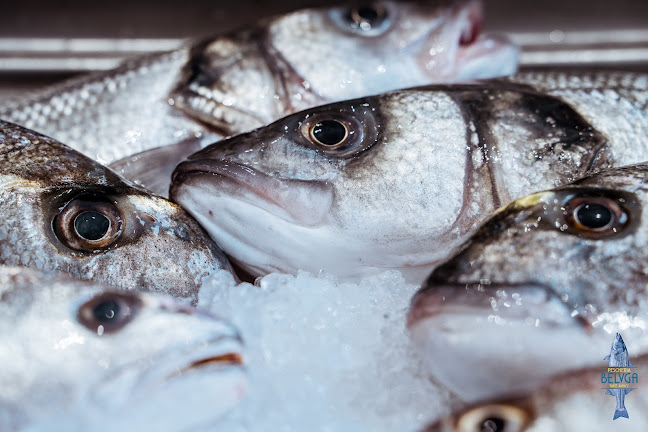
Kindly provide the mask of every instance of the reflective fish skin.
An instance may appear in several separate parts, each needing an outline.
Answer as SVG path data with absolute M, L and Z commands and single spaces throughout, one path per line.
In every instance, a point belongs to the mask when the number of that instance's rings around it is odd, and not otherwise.
M 567 432 L 581 430 L 595 432 L 607 432 L 615 427 L 609 416 L 611 405 L 610 399 L 601 394 L 600 374 L 606 368 L 594 367 L 571 372 L 553 377 L 541 387 L 525 394 L 503 399 L 491 398 L 461 409 L 449 416 L 427 427 L 423 432 L 463 432 L 486 431 L 537 432 Z M 639 432 L 645 431 L 648 424 L 648 415 L 643 408 L 648 402 L 648 390 L 639 386 L 628 403 L 634 413 L 632 421 L 625 421 L 620 427 L 625 431 Z M 648 366 L 648 357 L 642 356 L 635 361 L 642 372 Z
M 466 400 L 474 400 L 527 389 L 560 370 L 579 368 L 599 360 L 600 344 L 609 344 L 610 333 L 622 331 L 629 346 L 641 354 L 648 351 L 648 305 L 646 294 L 648 283 L 648 223 L 644 215 L 648 199 L 648 164 L 639 164 L 604 171 L 568 185 L 522 198 L 500 209 L 447 261 L 434 270 L 424 287 L 413 299 L 408 321 L 412 340 L 430 372 Z
M 196 301 L 203 278 L 222 270 L 233 271 L 222 252 L 199 225 L 177 205 L 132 186 L 109 169 L 54 140 L 10 123 L 0 122 L 0 200 L 3 204 L 0 213 L 0 262 L 4 264 L 28 266 L 47 271 L 65 272 L 82 279 L 90 279 L 126 289 L 145 288 Z
M 289 116 L 268 126 L 212 145 L 193 155 L 176 169 L 169 196 L 198 219 L 231 259 L 255 276 L 275 271 L 294 273 L 301 269 L 316 273 L 322 268 L 344 280 L 357 280 L 392 268 L 401 271 L 409 283 L 421 283 L 441 260 L 447 258 L 488 214 L 510 200 L 540 190 L 555 187 L 604 168 L 648 160 L 648 145 L 642 145 L 648 133 L 647 109 L 648 83 L 647 75 L 607 73 L 571 76 L 565 84 L 564 74 L 519 74 L 512 78 L 465 85 L 420 87 L 319 107 Z M 328 146 L 318 142 L 313 133 L 324 134 L 321 122 L 326 122 L 328 138 L 340 141 Z M 632 123 L 635 136 L 617 127 Z
M 328 102 L 415 85 L 506 75 L 514 72 L 517 65 L 517 49 L 508 42 L 495 38 L 477 36 L 482 19 L 481 2 L 474 0 L 431 0 L 422 2 L 381 2 L 370 8 L 339 7 L 303 10 L 265 20 L 245 30 L 207 40 L 175 51 L 132 59 L 116 70 L 83 77 L 0 110 L 0 117 L 53 137 L 102 163 L 122 161 L 114 166 L 129 179 L 141 181 L 156 193 L 167 194 L 171 170 L 188 155 L 226 135 L 243 132 L 269 123 L 287 114 Z M 165 169 L 148 161 L 157 154 L 122 159 L 147 150 L 173 144 L 172 152 L 164 149 Z
M 226 322 L 166 296 L 117 290 L 90 282 L 70 279 L 25 268 L 0 266 L 0 364 L 0 429 L 4 431 L 142 430 L 179 431 L 212 424 L 239 402 L 245 392 L 247 380 L 243 364 L 243 346 L 236 329 Z

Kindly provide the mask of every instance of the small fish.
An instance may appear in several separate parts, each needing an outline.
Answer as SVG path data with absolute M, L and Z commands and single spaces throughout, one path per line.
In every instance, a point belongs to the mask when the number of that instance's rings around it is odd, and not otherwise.
M 558 188 L 524 197 L 498 210 L 458 250 L 455 255 L 434 270 L 424 287 L 413 299 L 408 321 L 411 336 L 418 351 L 431 373 L 465 400 L 477 400 L 485 397 L 526 390 L 558 371 L 584 367 L 601 357 L 595 352 L 613 331 L 623 331 L 639 354 L 648 352 L 648 305 L 646 298 L 648 283 L 648 221 L 645 216 L 648 200 L 648 163 L 604 171 Z
M 177 167 L 169 196 L 195 216 L 234 262 L 257 277 L 275 271 L 290 273 L 305 270 L 315 273 L 323 269 L 343 280 L 357 280 L 390 269 L 400 270 L 408 282 L 418 284 L 495 209 L 515 198 L 560 185 L 605 168 L 648 160 L 648 109 L 648 75 L 615 73 L 573 74 L 532 72 L 505 79 L 463 85 L 422 87 L 332 104 L 296 113 L 270 125 L 207 147 Z
M 636 367 L 629 361 L 628 351 L 620 333 L 617 332 L 611 348 L 610 354 L 603 359 L 608 360 L 610 368 L 632 368 Z M 613 419 L 621 417 L 630 418 L 625 407 L 625 396 L 635 388 L 617 388 L 615 389 L 608 389 L 605 394 L 608 395 L 615 396 L 617 404 Z
M 226 322 L 162 295 L 115 290 L 92 282 L 75 280 L 26 268 L 0 266 L 0 416 L 0 430 L 7 431 L 147 430 L 166 431 L 193 430 L 211 425 L 240 401 L 247 386 L 242 341 L 235 328 Z
M 471 405 L 462 407 L 452 414 L 428 426 L 422 432 L 570 432 L 574 431 L 607 432 L 615 429 L 608 416 L 609 403 L 601 392 L 600 375 L 604 368 L 595 367 L 565 373 L 553 377 L 541 386 L 527 393 L 501 399 L 497 398 L 490 398 Z M 648 401 L 648 390 L 640 387 L 634 397 L 637 408 L 631 422 L 624 423 L 621 430 L 629 432 L 644 432 L 648 426 L 648 415 L 643 408 Z M 645 355 L 636 359 L 641 370 L 648 368 L 648 359 Z
M 508 75 L 517 68 L 517 49 L 504 39 L 479 35 L 484 12 L 479 0 L 431 0 L 419 2 L 378 2 L 361 5 L 306 9 L 264 20 L 244 30 L 211 38 L 174 51 L 131 59 L 115 70 L 82 77 L 0 110 L 0 117 L 53 137 L 102 163 L 114 163 L 113 168 L 131 180 L 138 180 L 154 192 L 166 195 L 173 168 L 191 153 L 226 136 L 262 126 L 293 112 L 330 102 L 409 86 Z M 150 153 L 135 154 L 170 144 L 174 146 Z
M 41 270 L 65 272 L 82 279 L 89 279 L 125 289 L 147 288 L 195 301 L 203 278 L 221 270 L 233 271 L 223 253 L 198 224 L 177 205 L 135 187 L 109 169 L 52 139 L 10 123 L 0 121 L 0 230 L 0 264 L 36 267 Z

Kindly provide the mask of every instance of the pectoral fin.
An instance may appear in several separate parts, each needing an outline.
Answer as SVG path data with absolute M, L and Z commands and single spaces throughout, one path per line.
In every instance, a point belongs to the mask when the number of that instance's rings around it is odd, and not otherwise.
M 608 395 L 615 396 L 615 394 L 611 389 L 607 389 L 609 390 L 606 390 L 605 394 Z

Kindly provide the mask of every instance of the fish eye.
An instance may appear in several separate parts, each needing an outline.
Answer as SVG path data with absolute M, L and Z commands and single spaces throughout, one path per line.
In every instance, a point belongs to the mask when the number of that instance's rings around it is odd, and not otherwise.
M 376 36 L 381 34 L 389 28 L 391 22 L 389 14 L 386 8 L 376 3 L 369 3 L 343 10 L 336 10 L 332 17 L 338 24 L 342 28 L 364 36 Z
M 362 113 L 359 109 L 356 113 L 337 111 L 329 113 L 323 112 L 310 115 L 301 122 L 301 134 L 309 146 L 330 156 L 343 157 L 353 155 L 371 146 L 377 140 L 372 128 L 374 124 L 373 118 Z
M 68 247 L 78 251 L 93 252 L 102 250 L 113 244 L 121 235 L 123 228 L 122 216 L 117 208 L 113 203 L 90 197 L 79 197 L 66 204 L 63 208 L 54 218 L 52 224 L 54 232 L 59 240 Z
M 579 196 L 568 199 L 564 205 L 567 221 L 572 228 L 579 233 L 592 236 L 603 236 L 615 234 L 621 231 L 626 225 L 628 221 L 628 212 L 621 207 L 618 200 L 605 197 L 588 197 Z
M 474 408 L 467 411 L 461 415 L 457 421 L 456 431 L 460 432 L 520 432 L 525 429 L 529 422 L 529 416 L 526 411 L 514 405 L 502 404 L 494 404 Z
M 114 332 L 120 330 L 134 318 L 141 307 L 142 303 L 141 299 L 135 293 L 124 293 L 108 292 L 99 295 L 86 302 L 78 308 L 77 317 L 78 321 L 87 328 L 92 331 L 100 334 Z
M 334 147 L 343 144 L 345 140 L 349 137 L 349 132 L 346 126 L 343 122 L 333 119 L 328 120 L 323 120 L 312 125 L 309 132 L 311 140 L 324 146 Z

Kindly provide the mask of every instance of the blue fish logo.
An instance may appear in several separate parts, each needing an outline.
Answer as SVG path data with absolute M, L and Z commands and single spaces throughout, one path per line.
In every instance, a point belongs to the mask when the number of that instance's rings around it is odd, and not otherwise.
M 605 393 L 607 395 L 615 396 L 616 400 L 616 408 L 613 419 L 614 420 L 620 417 L 630 418 L 624 404 L 626 395 L 635 388 L 629 388 L 628 384 L 637 382 L 636 377 L 636 373 L 632 374 L 630 369 L 635 367 L 630 361 L 626 346 L 620 334 L 617 332 L 615 338 L 612 344 L 610 354 L 603 359 L 609 361 L 608 373 L 606 377 L 602 374 L 602 381 L 610 384 L 613 388 L 608 388 Z

